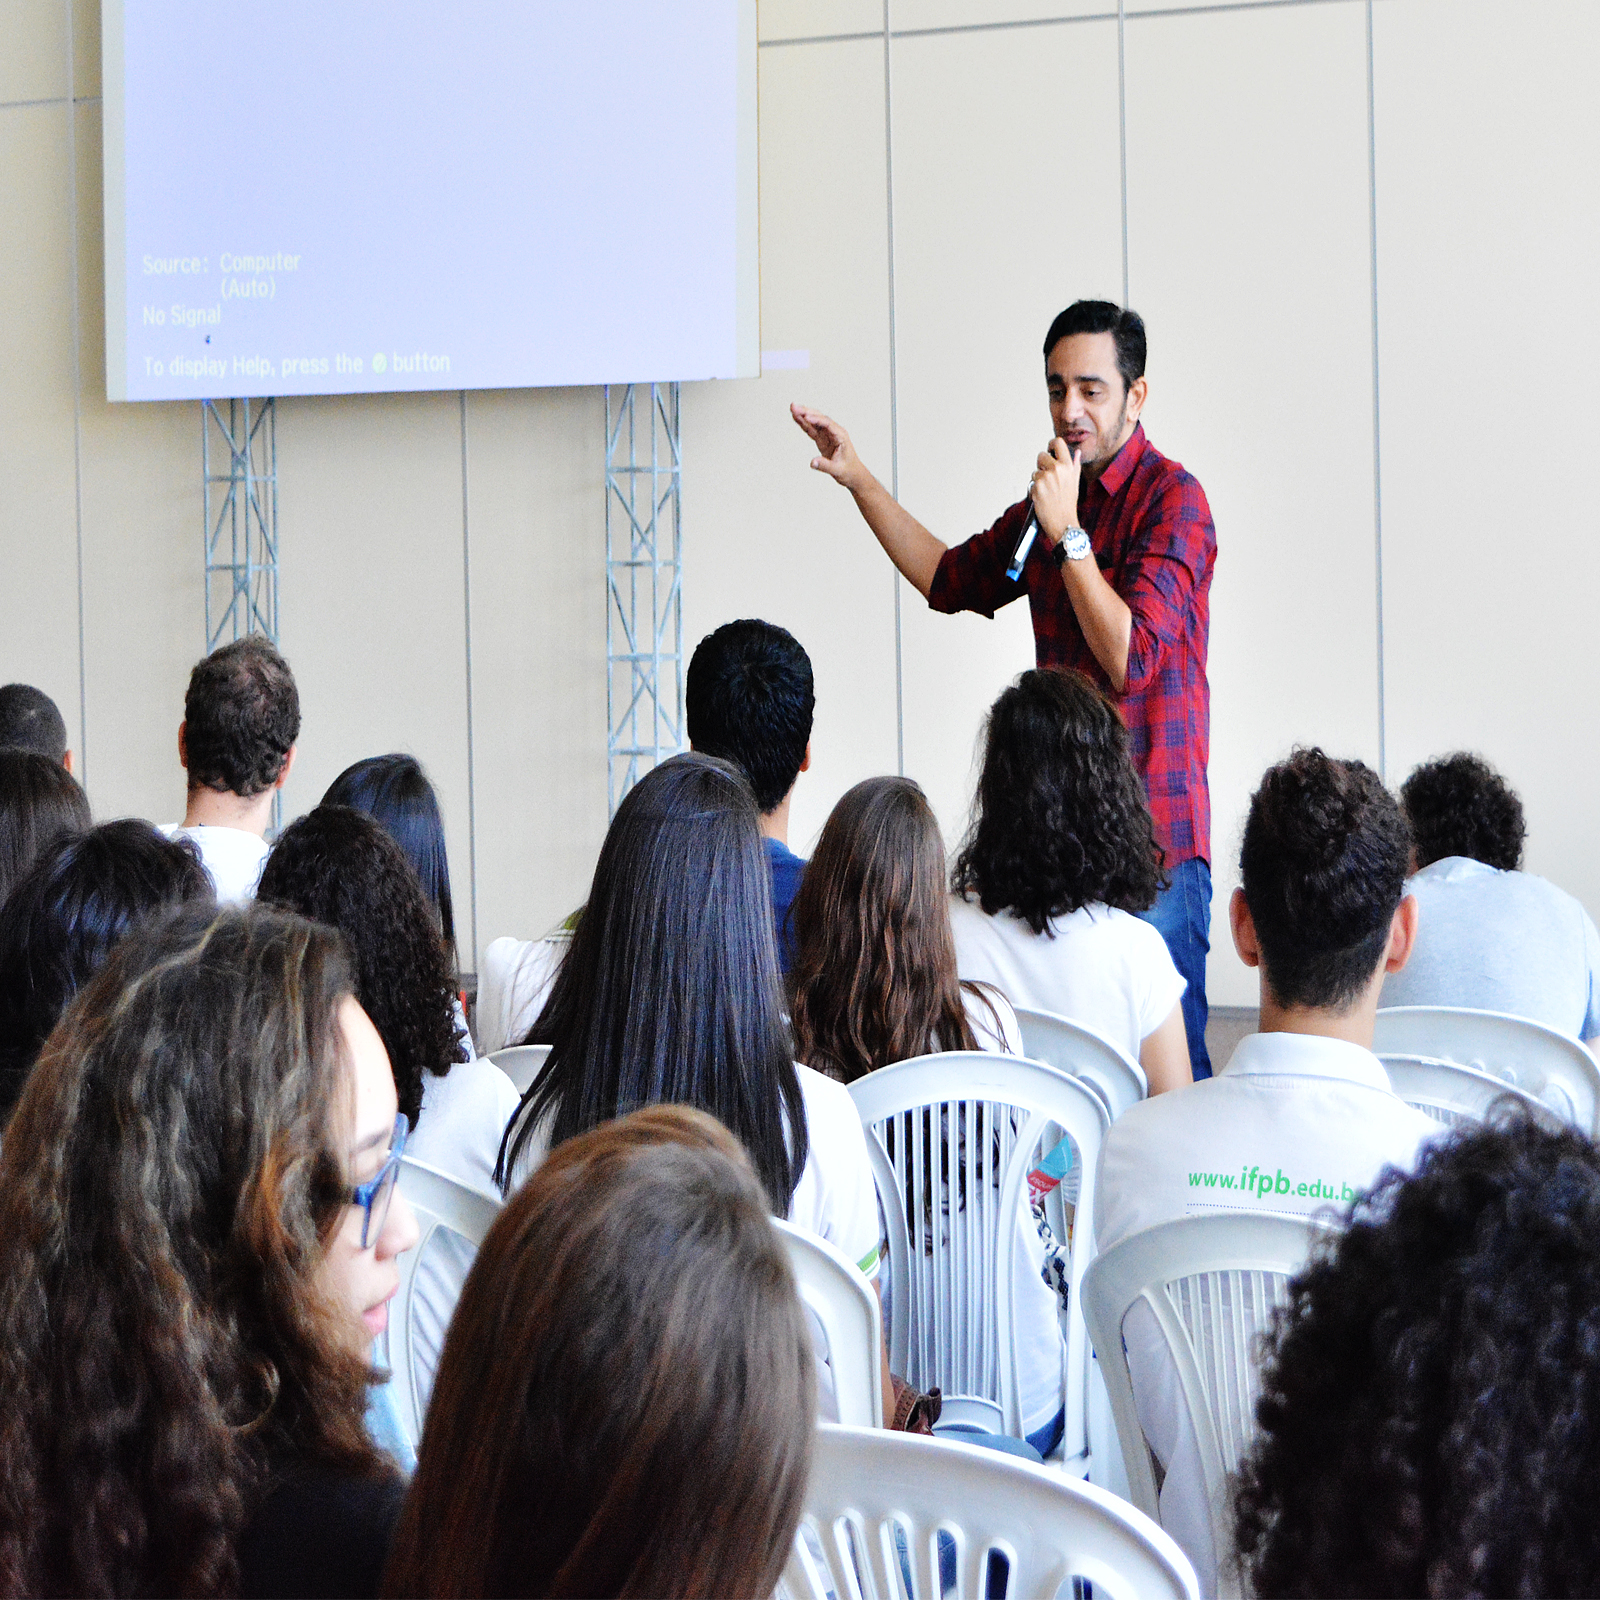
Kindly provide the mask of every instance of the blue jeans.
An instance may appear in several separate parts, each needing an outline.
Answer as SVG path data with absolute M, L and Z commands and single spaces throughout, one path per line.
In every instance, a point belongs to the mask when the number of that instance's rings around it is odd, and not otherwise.
M 1195 856 L 1170 869 L 1171 883 L 1149 911 L 1138 914 L 1161 933 L 1180 975 L 1187 981 L 1182 1006 L 1193 1076 L 1197 1081 L 1213 1074 L 1204 1036 L 1208 1014 L 1205 986 L 1212 890 L 1209 863 Z

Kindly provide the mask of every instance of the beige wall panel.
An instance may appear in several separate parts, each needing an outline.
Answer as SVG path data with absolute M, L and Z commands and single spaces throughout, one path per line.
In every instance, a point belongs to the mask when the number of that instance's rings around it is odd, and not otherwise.
M 280 642 L 300 685 L 303 723 L 299 758 L 284 795 L 285 821 L 313 807 L 337 773 L 359 758 L 395 751 L 408 751 L 422 762 L 438 791 L 451 861 L 467 890 L 469 847 L 460 413 L 455 394 L 280 399 L 277 426 L 280 533 Z M 457 915 L 470 926 L 470 893 L 463 893 Z
M 27 681 L 49 693 L 61 708 L 74 748 L 81 748 L 79 679 L 72 333 L 72 245 L 71 172 L 66 105 L 0 108 L 0 305 L 6 307 L 7 357 L 0 389 L 0 582 L 0 682 Z
M 68 0 L 0 0 L 0 105 L 65 97 L 67 90 L 68 56 Z
M 1594 290 L 1600 266 L 1600 106 L 1594 95 L 1593 64 L 1600 55 L 1600 9 L 1584 0 L 1510 7 L 1459 0 L 1413 0 L 1374 8 L 1384 551 L 1389 771 L 1397 782 L 1420 760 L 1458 748 L 1477 749 L 1499 766 L 1524 798 L 1529 831 L 1527 865 L 1580 896 L 1600 916 L 1600 855 L 1595 846 L 1600 750 L 1591 731 L 1600 690 L 1593 617 L 1600 570 L 1592 465 L 1600 408 L 1592 377 L 1600 361 Z
M 501 934 L 536 938 L 585 900 L 606 824 L 605 584 L 603 518 L 604 413 L 599 389 L 478 392 L 468 397 L 473 708 L 479 950 Z M 453 873 L 464 903 L 469 861 L 453 852 Z M 464 919 L 458 930 L 463 962 L 471 961 L 471 931 Z
M 1051 437 L 1040 344 L 1054 314 L 1081 295 L 1120 298 L 1121 258 L 1115 25 L 1097 23 L 1045 29 L 1000 30 L 898 41 L 894 44 L 896 316 L 901 499 L 936 535 L 953 544 L 986 526 L 1024 491 L 1037 452 Z M 975 741 L 982 716 L 1000 689 L 1035 659 L 1026 601 L 1004 608 L 994 619 L 933 614 L 909 585 L 902 586 L 906 771 L 928 790 L 952 850 L 965 825 L 972 787 Z M 1059 109 L 1064 91 L 1074 98 L 1070 166 L 1062 158 Z
M 1210 649 L 1214 897 L 1209 996 L 1215 1004 L 1253 1004 L 1257 982 L 1233 954 L 1225 920 L 1244 809 L 1263 768 L 1297 742 L 1321 743 L 1333 753 L 1377 761 L 1377 677 L 1365 37 L 1361 6 L 1310 5 L 1152 20 L 1126 30 L 1131 302 L 1147 319 L 1151 343 L 1147 424 L 1152 443 L 1193 470 L 1208 494 L 1219 532 Z
M 175 751 L 187 673 L 204 648 L 200 409 L 196 403 L 109 404 L 105 398 L 100 105 L 91 103 L 76 107 L 78 178 L 78 307 L 81 343 L 82 517 L 84 559 L 84 653 L 88 709 L 86 748 L 88 786 L 97 816 L 138 815 L 162 823 L 182 815 L 184 780 Z
M 883 0 L 758 0 L 757 17 L 759 39 L 762 43 L 881 31 L 883 26 Z
M 896 35 L 931 28 L 982 29 L 990 27 L 1087 19 L 1116 19 L 1115 0 L 894 0 L 891 11 L 891 26 Z
M 73 92 L 76 98 L 98 96 L 101 92 L 101 0 L 70 0 L 71 10 L 70 16 L 72 36 Z
M 823 409 L 844 422 L 865 458 L 887 472 L 889 437 L 886 208 L 882 45 L 876 41 L 790 47 L 761 52 L 762 345 L 767 350 L 809 351 L 809 369 L 771 371 L 759 379 L 689 385 L 683 389 L 684 633 L 687 650 L 713 628 L 732 618 L 758 615 L 790 629 L 813 657 L 817 693 L 813 767 L 796 785 L 790 843 L 805 854 L 841 791 L 866 776 L 894 769 L 896 716 L 891 572 L 846 494 L 807 465 L 815 451 L 787 414 L 792 399 Z

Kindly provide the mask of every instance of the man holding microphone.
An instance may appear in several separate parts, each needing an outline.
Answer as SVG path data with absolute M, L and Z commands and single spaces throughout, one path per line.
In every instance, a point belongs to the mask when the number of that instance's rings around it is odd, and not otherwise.
M 1078 301 L 1054 319 L 1044 343 L 1045 371 L 1054 437 L 1037 458 L 1028 497 L 1007 509 L 989 529 L 949 548 L 895 501 L 859 459 L 844 428 L 820 413 L 795 404 L 791 414 L 820 450 L 810 465 L 844 485 L 897 569 L 939 612 L 976 611 L 986 615 L 1026 594 L 1030 604 L 1038 665 L 1074 668 L 1089 677 L 1118 705 L 1129 728 L 1134 760 L 1143 778 L 1171 883 L 1147 917 L 1160 931 L 1187 986 L 1182 1006 L 1195 1078 L 1211 1075 L 1205 1044 L 1205 969 L 1210 920 L 1209 689 L 1206 676 L 1210 588 L 1217 544 L 1209 507 L 1198 481 L 1149 445 L 1139 419 L 1147 394 L 1145 329 L 1138 314 L 1103 301 Z

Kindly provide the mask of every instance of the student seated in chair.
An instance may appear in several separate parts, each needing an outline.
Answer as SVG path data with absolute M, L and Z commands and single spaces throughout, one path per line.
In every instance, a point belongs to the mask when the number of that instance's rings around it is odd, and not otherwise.
M 273 795 L 287 780 L 294 761 L 300 726 L 300 703 L 291 668 L 268 639 L 251 634 L 205 656 L 192 670 L 185 698 L 185 717 L 178 730 L 178 756 L 187 773 L 187 800 L 183 822 L 164 829 L 170 837 L 192 839 L 212 880 L 220 903 L 240 903 L 252 898 L 269 849 L 264 837 L 271 820 Z
M 1385 980 L 1383 1006 L 1452 1006 L 1501 1012 L 1528 1018 L 1595 1046 L 1600 1045 L 1600 932 L 1582 904 L 1543 878 L 1521 870 L 1525 825 L 1521 800 L 1494 769 L 1475 755 L 1460 753 L 1419 766 L 1403 785 L 1400 798 L 1412 830 L 1414 874 L 1407 886 L 1420 907 L 1416 948 L 1406 968 Z
M 1096 1208 L 1097 1240 L 1102 1252 L 1140 1229 L 1187 1215 L 1249 1210 L 1302 1217 L 1353 1199 L 1391 1166 L 1408 1171 L 1440 1126 L 1398 1099 L 1371 1048 L 1378 997 L 1386 974 L 1404 966 L 1416 933 L 1416 903 L 1404 893 L 1410 839 L 1398 806 L 1375 773 L 1360 762 L 1334 760 L 1311 748 L 1268 770 L 1251 803 L 1241 851 L 1241 886 L 1231 897 L 1230 920 L 1235 946 L 1244 964 L 1259 969 L 1261 1033 L 1245 1038 L 1218 1076 L 1134 1105 L 1112 1126 L 1103 1149 Z M 1123 1332 L 1141 1425 L 1166 1474 L 1161 1493 L 1162 1522 L 1191 1558 L 1208 1595 L 1215 1592 L 1217 1559 L 1195 1439 L 1165 1345 L 1148 1308 L 1136 1305 Z

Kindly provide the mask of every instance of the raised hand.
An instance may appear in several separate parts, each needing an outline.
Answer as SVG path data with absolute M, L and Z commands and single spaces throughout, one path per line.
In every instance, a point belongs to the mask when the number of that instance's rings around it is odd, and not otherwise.
M 829 476 L 853 492 L 863 485 L 868 476 L 845 429 L 826 415 L 796 403 L 791 403 L 791 414 L 798 425 L 817 446 L 820 453 L 810 461 L 811 468 Z

